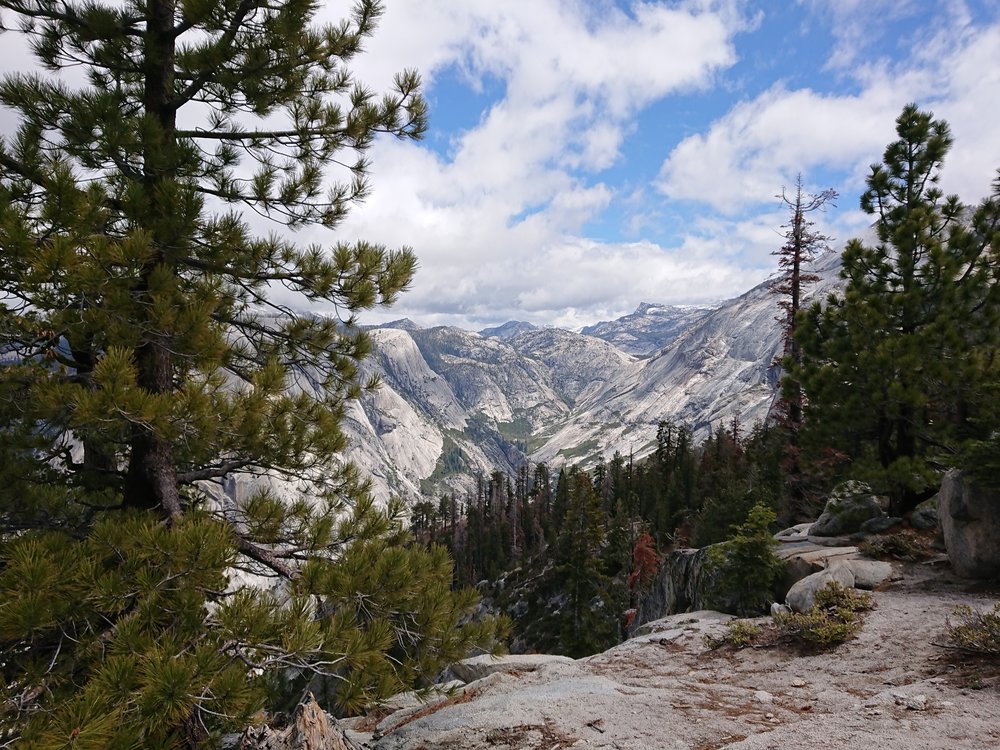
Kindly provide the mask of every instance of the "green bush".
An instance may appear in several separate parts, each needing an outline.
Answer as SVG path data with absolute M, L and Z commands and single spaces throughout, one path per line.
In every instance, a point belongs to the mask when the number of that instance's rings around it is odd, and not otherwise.
M 727 541 L 713 546 L 707 552 L 709 573 L 713 581 L 708 598 L 714 607 L 743 616 L 763 614 L 774 599 L 774 591 L 777 581 L 783 570 L 783 563 L 775 555 L 774 548 L 777 544 L 769 528 L 775 519 L 775 514 L 771 509 L 758 503 L 750 511 L 745 522 L 737 527 L 735 535 Z
M 855 636 L 862 625 L 863 620 L 859 613 L 872 609 L 873 603 L 869 594 L 845 587 L 833 580 L 817 593 L 815 603 L 807 613 L 780 613 L 774 616 L 774 621 L 779 633 L 797 642 L 819 647 L 832 646 L 846 641 Z
M 952 613 L 953 621 L 950 617 L 946 622 L 948 637 L 951 644 L 961 649 L 989 655 L 1000 655 L 1000 602 L 997 602 L 991 611 L 984 611 L 964 605 L 956 607 Z
M 705 643 L 710 648 L 718 648 L 724 645 L 730 645 L 738 649 L 757 645 L 760 641 L 764 632 L 761 627 L 745 619 L 734 619 L 726 623 L 725 633 L 721 637 L 705 636 Z

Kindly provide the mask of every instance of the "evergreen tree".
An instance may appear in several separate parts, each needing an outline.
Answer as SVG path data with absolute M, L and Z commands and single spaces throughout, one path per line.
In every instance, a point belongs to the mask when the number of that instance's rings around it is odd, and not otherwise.
M 595 491 L 592 479 L 583 471 L 574 469 L 566 473 L 568 501 L 555 551 L 556 570 L 567 598 L 559 613 L 561 652 L 576 658 L 595 653 L 616 643 L 618 637 L 617 614 L 620 608 L 612 582 L 600 569 L 600 557 L 605 541 L 606 517 L 602 511 L 600 498 Z
M 815 195 L 804 192 L 801 174 L 796 179 L 794 196 L 790 197 L 783 188 L 779 197 L 791 213 L 789 223 L 785 225 L 785 244 L 772 254 L 777 255 L 780 274 L 771 285 L 771 291 L 781 297 L 778 304 L 782 311 L 778 318 L 783 326 L 783 355 L 782 366 L 787 374 L 802 366 L 801 346 L 795 337 L 798 314 L 801 308 L 803 288 L 818 280 L 817 276 L 804 270 L 803 266 L 813 260 L 817 251 L 828 247 L 829 238 L 815 230 L 815 223 L 809 219 L 809 214 L 821 210 L 837 198 L 836 190 L 828 189 Z M 796 519 L 806 511 L 805 505 L 806 497 L 800 462 L 799 434 L 802 423 L 803 394 L 800 383 L 789 373 L 781 381 L 781 394 L 773 409 L 777 421 L 786 432 L 785 469 L 789 491 L 790 507 L 785 511 L 789 519 Z
M 757 503 L 752 507 L 743 522 L 737 525 L 731 538 L 708 549 L 708 564 L 714 581 L 710 597 L 713 605 L 723 611 L 730 611 L 740 616 L 756 616 L 766 612 L 769 604 L 775 599 L 775 588 L 784 568 L 782 561 L 775 555 L 774 548 L 779 544 L 774 538 L 770 527 L 775 519 L 773 510 Z
M 891 497 L 893 513 L 903 513 L 935 488 L 937 467 L 950 462 L 959 441 L 996 428 L 976 421 L 983 406 L 979 386 L 993 376 L 1000 315 L 997 216 L 1000 211 L 1000 182 L 991 197 L 972 213 L 955 197 L 944 198 L 937 185 L 939 170 L 953 141 L 947 124 L 908 104 L 896 120 L 898 139 L 886 148 L 882 163 L 872 166 L 860 207 L 876 219 L 877 242 L 873 247 L 853 239 L 844 251 L 842 275 L 848 282 L 844 296 L 832 296 L 825 306 L 813 305 L 796 331 L 805 362 L 790 373 L 805 389 L 808 399 L 806 428 L 815 448 L 834 448 L 850 458 L 852 476 L 869 480 Z
M 359 381 L 358 364 L 371 346 L 355 317 L 370 307 L 391 303 L 408 285 L 416 264 L 412 252 L 362 242 L 302 246 L 285 233 L 255 236 L 246 217 L 254 213 L 283 225 L 333 230 L 369 189 L 367 152 L 377 134 L 416 139 L 425 129 L 425 104 L 414 72 L 398 75 L 394 89 L 380 96 L 355 80 L 349 67 L 382 11 L 377 0 L 361 0 L 342 24 L 319 24 L 312 0 L 271 3 L 258 0 L 3 0 L 4 22 L 17 21 L 41 63 L 38 73 L 11 74 L 0 82 L 0 103 L 21 115 L 18 132 L 0 143 L 0 477 L 5 482 L 0 504 L 0 632 L 4 742 L 41 747 L 165 747 L 206 745 L 281 693 L 324 687 L 334 709 L 345 712 L 405 686 L 495 634 L 490 623 L 455 628 L 474 603 L 470 595 L 449 593 L 450 563 L 441 549 L 407 548 L 399 507 L 377 508 L 361 475 L 337 457 L 346 445 L 340 425 L 346 402 L 378 383 Z M 206 484 L 265 474 L 297 482 L 307 493 L 295 501 L 264 491 L 221 507 L 206 495 Z M 296 299 L 337 313 L 330 317 L 298 314 L 278 300 Z M 277 595 L 265 595 L 235 570 L 278 579 Z

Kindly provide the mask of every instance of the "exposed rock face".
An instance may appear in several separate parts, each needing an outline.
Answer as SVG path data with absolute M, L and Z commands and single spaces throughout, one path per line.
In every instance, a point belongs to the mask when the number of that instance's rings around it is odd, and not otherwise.
M 967 578 L 992 578 L 1000 574 L 1000 492 L 973 483 L 960 471 L 952 470 L 945 475 L 938 498 L 939 503 L 938 512 L 946 549 L 953 569 L 957 575 Z
M 371 329 L 375 354 L 362 364 L 362 375 L 378 375 L 384 384 L 378 393 L 350 406 L 345 426 L 350 445 L 347 456 L 372 478 L 377 498 L 395 494 L 411 498 L 474 489 L 474 475 L 498 469 L 512 475 L 525 462 L 590 464 L 617 451 L 640 459 L 654 449 L 658 424 L 666 419 L 691 426 L 698 441 L 713 427 L 736 418 L 748 425 L 765 417 L 775 396 L 779 372 L 771 363 L 781 347 L 781 330 L 775 319 L 777 302 L 765 283 L 713 310 L 644 305 L 633 315 L 577 333 L 514 322 L 477 333 L 449 327 L 423 329 L 406 320 Z M 822 279 L 806 293 L 811 299 L 823 296 L 838 286 L 839 254 L 831 253 L 818 260 L 814 270 Z
M 641 600 L 630 628 L 630 633 L 636 633 L 646 623 L 680 612 L 708 609 L 708 593 L 711 582 L 711 576 L 706 568 L 707 548 L 674 550 L 666 555 L 663 561 L 660 573 L 648 592 Z
M 676 306 L 642 303 L 633 313 L 613 321 L 605 321 L 582 328 L 581 333 L 603 339 L 612 343 L 625 352 L 638 356 L 647 356 L 658 352 L 678 338 L 682 333 L 710 312 L 713 308 L 700 306 Z
M 978 671 L 985 690 L 964 689 L 974 672 L 954 673 L 955 666 L 941 662 L 941 649 L 932 643 L 940 637 L 945 613 L 957 603 L 981 608 L 993 604 L 989 596 L 968 593 L 950 574 L 911 565 L 904 580 L 873 595 L 877 608 L 868 614 L 857 638 L 827 652 L 803 655 L 786 648 L 710 650 L 703 637 L 722 635 L 728 616 L 694 611 L 648 624 L 642 634 L 603 653 L 583 659 L 544 664 L 531 671 L 494 674 L 468 686 L 460 698 L 448 702 L 433 698 L 424 712 L 385 718 L 386 731 L 366 741 L 372 750 L 489 750 L 588 748 L 594 750 L 693 750 L 716 747 L 720 750 L 822 750 L 845 748 L 982 750 L 994 746 L 1000 703 L 999 678 Z
M 833 537 L 860 532 L 864 523 L 884 516 L 881 502 L 873 493 L 867 484 L 856 481 L 848 481 L 840 484 L 832 492 L 819 518 L 809 531 L 810 536 Z
M 536 326 L 530 323 L 522 321 L 509 321 L 499 326 L 482 329 L 478 332 L 481 336 L 489 338 L 497 338 L 506 341 L 520 333 L 527 331 L 536 330 Z

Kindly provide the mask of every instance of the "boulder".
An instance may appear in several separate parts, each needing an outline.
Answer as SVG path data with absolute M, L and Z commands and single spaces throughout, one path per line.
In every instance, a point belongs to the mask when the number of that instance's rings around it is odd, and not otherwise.
M 809 536 L 822 537 L 832 537 L 852 534 L 859 531 L 865 522 L 883 516 L 882 501 L 875 495 L 867 484 L 856 481 L 846 481 L 834 488 L 819 518 L 809 530 Z
M 805 522 L 785 529 L 776 533 L 774 536 L 776 540 L 785 543 L 802 542 L 807 540 L 809 529 L 815 522 Z
M 877 534 L 885 532 L 902 523 L 903 518 L 894 516 L 882 516 L 871 518 L 861 524 L 860 531 L 865 534 Z
M 937 528 L 939 524 L 938 513 L 938 496 L 936 495 L 917 505 L 910 515 L 910 525 L 914 528 L 920 530 L 929 530 Z
M 945 545 L 953 570 L 958 576 L 966 578 L 989 578 L 1000 576 L 1000 495 L 1000 490 L 991 489 L 970 481 L 968 477 L 958 470 L 951 470 L 945 475 L 938 498 L 938 513 Z
M 838 563 L 850 570 L 854 578 L 854 587 L 858 589 L 874 590 L 892 579 L 894 572 L 891 564 L 884 561 L 853 559 Z
M 830 567 L 842 560 L 855 558 L 859 555 L 855 546 L 836 547 L 832 546 L 821 546 L 808 542 L 781 543 L 775 550 L 776 555 L 783 561 L 785 566 L 781 581 L 781 587 L 778 593 L 780 598 L 798 581 L 812 574 Z
M 562 663 L 571 663 L 575 661 L 569 657 L 556 655 L 534 654 L 523 654 L 498 657 L 487 655 L 476 656 L 450 665 L 447 671 L 457 679 L 467 683 L 475 681 L 497 672 L 515 673 L 532 672 L 546 665 Z
M 810 610 L 815 602 L 816 593 L 833 580 L 847 588 L 853 588 L 855 584 L 854 574 L 847 565 L 839 563 L 829 568 L 812 574 L 795 583 L 786 595 L 786 605 L 794 612 L 804 613 Z

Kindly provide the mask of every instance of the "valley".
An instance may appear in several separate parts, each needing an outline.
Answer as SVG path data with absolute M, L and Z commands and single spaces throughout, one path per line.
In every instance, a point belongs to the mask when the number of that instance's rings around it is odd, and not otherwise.
M 657 426 L 664 421 L 687 424 L 698 442 L 713 430 L 734 420 L 747 427 L 766 418 L 777 391 L 782 342 L 776 298 L 765 282 L 715 307 L 689 308 L 640 304 L 635 313 L 574 332 L 513 321 L 477 332 L 451 327 L 422 328 L 407 319 L 370 329 L 375 352 L 362 366 L 364 376 L 377 375 L 383 382 L 378 392 L 350 405 L 345 426 L 352 445 L 346 456 L 372 478 L 376 498 L 398 495 L 411 500 L 450 491 L 465 492 L 474 489 L 476 475 L 498 470 L 511 475 L 524 463 L 590 465 L 617 452 L 639 458 L 653 450 Z M 839 287 L 840 252 L 829 252 L 817 258 L 810 270 L 820 278 L 805 293 L 806 304 Z

